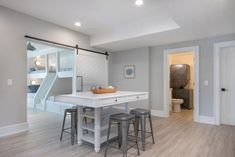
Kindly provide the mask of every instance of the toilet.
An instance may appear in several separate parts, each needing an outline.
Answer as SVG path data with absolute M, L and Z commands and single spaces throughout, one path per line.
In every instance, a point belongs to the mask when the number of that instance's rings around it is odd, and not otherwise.
M 182 99 L 176 99 L 172 98 L 172 88 L 170 88 L 169 93 L 169 100 L 170 98 L 169 103 L 169 111 L 176 112 L 181 112 L 181 104 L 185 103 L 184 102 L 184 100 Z
M 172 112 L 181 112 L 181 104 L 185 103 L 184 102 L 184 100 L 182 99 L 176 99 L 172 98 Z

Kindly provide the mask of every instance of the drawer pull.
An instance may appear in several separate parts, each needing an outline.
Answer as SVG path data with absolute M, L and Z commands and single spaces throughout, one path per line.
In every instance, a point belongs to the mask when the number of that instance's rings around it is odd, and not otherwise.
M 139 96 L 137 96 L 137 99 L 139 99 Z
M 117 102 L 117 99 L 115 99 L 115 102 Z

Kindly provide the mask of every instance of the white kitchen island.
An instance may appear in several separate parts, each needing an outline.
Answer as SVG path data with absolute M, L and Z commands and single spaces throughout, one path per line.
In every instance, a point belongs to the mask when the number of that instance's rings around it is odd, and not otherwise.
M 104 134 L 101 132 L 107 130 L 107 125 L 103 124 L 104 118 L 103 120 L 101 115 L 103 108 L 107 107 L 111 107 L 115 105 L 122 104 L 126 105 L 125 106 L 125 111 L 128 112 L 129 110 L 128 103 L 131 102 L 144 100 L 148 99 L 148 92 L 139 92 L 123 91 L 119 91 L 115 93 L 105 94 L 94 94 L 90 92 L 80 92 L 76 94 L 62 95 L 57 96 L 55 97 L 55 101 L 63 102 L 72 104 L 77 105 L 78 111 L 78 119 L 77 126 L 78 130 L 77 141 L 79 145 L 81 145 L 83 140 L 84 141 L 91 143 L 95 144 L 94 145 L 95 152 L 99 152 L 100 150 L 100 145 L 106 141 L 106 137 L 107 137 L 104 132 Z M 82 121 L 83 119 L 84 114 L 82 108 L 84 107 L 89 107 L 94 108 L 94 113 L 86 116 L 94 119 L 94 123 L 93 125 L 91 124 L 83 125 Z M 89 131 L 93 131 L 93 135 L 83 134 L 83 129 L 85 129 Z M 116 134 L 112 134 L 111 138 L 115 136 L 116 136 Z

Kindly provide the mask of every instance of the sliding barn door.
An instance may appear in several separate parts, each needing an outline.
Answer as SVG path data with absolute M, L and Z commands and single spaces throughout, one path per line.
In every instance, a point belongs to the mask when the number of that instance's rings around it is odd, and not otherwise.
M 106 60 L 106 56 L 85 51 L 79 50 L 79 52 L 77 56 L 77 67 L 76 65 L 77 72 L 77 76 L 81 76 L 79 79 L 83 78 L 83 91 L 87 91 L 89 90 L 91 86 L 99 86 L 104 87 L 108 85 L 108 61 Z M 77 87 L 77 89 L 81 89 L 81 85 L 78 80 Z

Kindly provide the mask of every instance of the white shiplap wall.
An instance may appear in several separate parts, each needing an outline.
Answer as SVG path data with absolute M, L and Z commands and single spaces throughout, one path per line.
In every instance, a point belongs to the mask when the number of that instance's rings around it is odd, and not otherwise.
M 104 55 L 97 54 L 81 50 L 79 50 L 76 61 L 77 62 L 76 67 L 77 72 L 77 76 L 83 76 L 83 79 L 84 91 L 88 91 L 89 90 L 91 86 L 100 86 L 104 87 L 108 85 L 108 60 L 106 60 L 106 56 Z M 77 85 L 77 89 L 80 89 L 79 84 L 80 86 L 79 82 Z

